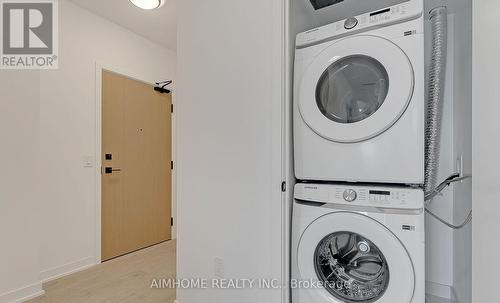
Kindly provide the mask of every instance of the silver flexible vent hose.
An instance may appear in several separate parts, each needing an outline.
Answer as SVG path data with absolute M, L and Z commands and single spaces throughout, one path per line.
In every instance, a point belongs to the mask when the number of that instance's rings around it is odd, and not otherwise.
M 432 25 L 432 51 L 431 64 L 429 73 L 428 92 L 428 99 L 426 119 L 425 138 L 425 175 L 424 190 L 426 194 L 430 193 L 437 187 L 437 174 L 439 165 L 441 125 L 442 117 L 445 80 L 447 55 L 447 11 L 446 7 L 437 7 L 430 12 L 430 18 Z
M 448 33 L 447 22 L 447 7 L 437 7 L 430 12 L 430 19 L 432 26 L 432 48 L 431 65 L 429 73 L 428 96 L 425 135 L 425 176 L 424 189 L 426 201 L 426 206 L 438 194 L 446 187 L 452 183 L 464 180 L 470 177 L 465 177 L 458 175 L 451 176 L 443 182 L 438 184 L 437 175 L 439 166 L 440 148 L 441 124 L 442 118 L 444 93 L 446 76 Z M 440 222 L 453 229 L 460 229 L 468 225 L 472 220 L 472 211 L 470 211 L 465 221 L 461 225 L 456 225 L 449 223 L 426 208 L 426 212 Z

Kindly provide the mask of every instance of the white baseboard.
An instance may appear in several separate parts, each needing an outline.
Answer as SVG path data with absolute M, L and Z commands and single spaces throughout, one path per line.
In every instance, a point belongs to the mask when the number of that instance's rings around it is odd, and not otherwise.
M 453 287 L 432 282 L 428 281 L 426 283 L 426 294 L 450 300 L 454 300 L 454 292 Z
M 17 290 L 12 291 L 4 294 L 0 294 L 0 303 L 19 303 L 24 302 L 37 297 L 41 296 L 45 293 L 42 288 L 42 282 L 36 283 Z
M 95 259 L 92 257 L 88 257 L 83 259 L 70 263 L 57 267 L 43 271 L 40 275 L 43 283 L 49 282 L 71 274 L 87 269 L 95 265 Z

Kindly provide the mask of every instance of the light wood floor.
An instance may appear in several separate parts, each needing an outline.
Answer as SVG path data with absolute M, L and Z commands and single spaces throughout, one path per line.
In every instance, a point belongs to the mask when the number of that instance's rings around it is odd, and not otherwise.
M 166 279 L 175 278 L 176 250 L 176 241 L 169 241 L 147 249 L 109 261 L 89 269 L 48 283 L 44 284 L 45 295 L 27 302 L 32 303 L 133 303 L 137 302 L 152 303 L 173 303 L 175 298 L 175 289 L 150 289 L 152 279 Z

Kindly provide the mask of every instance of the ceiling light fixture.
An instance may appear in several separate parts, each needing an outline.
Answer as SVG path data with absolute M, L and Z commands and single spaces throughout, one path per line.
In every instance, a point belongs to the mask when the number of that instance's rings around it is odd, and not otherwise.
M 142 9 L 150 10 L 160 8 L 165 2 L 165 0 L 130 0 L 134 5 Z

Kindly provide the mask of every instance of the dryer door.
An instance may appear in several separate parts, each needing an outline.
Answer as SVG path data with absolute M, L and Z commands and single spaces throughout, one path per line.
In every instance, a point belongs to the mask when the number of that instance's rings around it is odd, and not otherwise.
M 297 258 L 299 273 L 302 281 L 296 281 L 303 284 L 310 281 L 311 285 L 322 287 L 312 287 L 307 290 L 315 302 L 348 303 L 354 302 L 373 303 L 391 303 L 395 302 L 408 303 L 412 300 L 415 288 L 415 274 L 412 261 L 403 245 L 393 233 L 376 221 L 364 215 L 346 212 L 339 212 L 326 215 L 313 222 L 306 230 L 300 240 L 297 253 Z
M 381 37 L 369 36 L 354 36 L 336 42 L 319 54 L 305 72 L 299 87 L 298 103 L 301 116 L 309 127 L 319 135 L 331 141 L 347 143 L 360 142 L 374 137 L 382 133 L 395 124 L 405 111 L 412 97 L 414 86 L 414 74 L 410 61 L 404 52 L 395 44 Z

